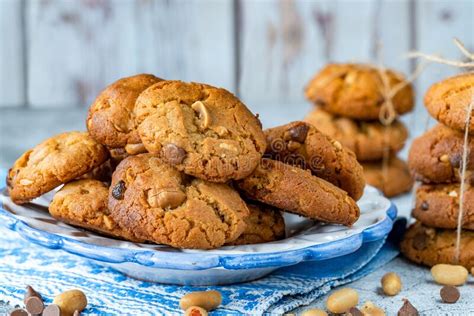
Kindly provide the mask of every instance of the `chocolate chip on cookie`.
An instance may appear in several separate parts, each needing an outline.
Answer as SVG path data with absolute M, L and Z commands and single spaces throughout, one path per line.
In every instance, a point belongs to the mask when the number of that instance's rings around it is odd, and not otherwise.
M 430 185 L 424 184 L 417 189 L 416 196 L 416 203 L 412 215 L 423 223 L 428 226 L 441 228 L 456 229 L 457 227 L 460 198 L 458 193 L 460 189 L 460 184 L 446 184 Z M 472 230 L 474 230 L 474 187 L 468 187 L 464 194 L 464 211 L 462 223 L 462 228 Z
M 428 111 L 436 120 L 449 127 L 460 131 L 464 131 L 467 117 L 467 110 L 472 100 L 472 96 L 474 92 L 474 73 L 470 72 L 448 78 L 431 86 L 425 95 L 424 102 Z M 470 113 L 471 117 L 470 116 L 469 134 L 474 133 L 474 113 Z
M 363 162 L 362 164 L 366 182 L 382 191 L 386 197 L 393 197 L 410 191 L 414 182 L 409 171 L 407 164 L 402 160 L 396 157 L 390 157 L 387 162 L 382 161 L 374 162 Z
M 369 65 L 359 64 L 329 64 L 318 73 L 308 84 L 305 91 L 306 98 L 323 109 L 336 115 L 340 115 L 359 120 L 375 120 L 379 119 L 380 110 L 384 102 L 384 98 L 382 92 L 383 83 L 379 70 Z M 411 110 L 414 105 L 414 94 L 412 84 L 408 84 L 396 93 L 392 100 L 395 111 L 399 114 L 405 113 Z M 392 88 L 405 80 L 402 75 L 390 70 L 385 70 L 385 74 L 388 80 L 388 84 Z
M 452 129 L 443 125 L 438 124 L 421 136 L 414 140 L 410 149 L 408 163 L 411 171 L 416 179 L 428 183 L 445 183 L 460 182 L 460 175 L 459 171 L 461 163 L 464 141 L 464 137 L 463 133 Z M 467 170 L 471 171 L 474 170 L 474 140 L 470 138 L 468 144 Z
M 365 182 L 362 167 L 358 162 L 353 152 L 342 146 L 339 142 L 332 139 L 321 132 L 309 123 L 299 121 L 268 129 L 264 131 L 267 141 L 266 157 L 306 169 L 310 169 L 313 175 L 317 176 L 339 187 L 347 192 L 355 200 L 359 199 L 363 193 Z
M 246 226 L 245 219 L 249 213 L 248 208 L 237 192 L 226 184 L 211 183 L 200 179 L 195 179 L 179 171 L 152 154 L 142 154 L 126 158 L 119 165 L 113 175 L 109 199 L 109 208 L 113 219 L 124 229 L 133 233 L 135 238 L 180 248 L 212 249 L 234 241 L 244 232 Z M 121 199 L 117 199 L 114 193 L 114 188 L 118 186 L 127 188 L 122 193 Z
M 264 158 L 251 176 L 237 182 L 238 187 L 243 191 L 248 198 L 259 201 L 290 212 L 295 213 L 316 220 L 350 226 L 359 218 L 359 208 L 355 202 L 347 193 L 328 182 L 313 175 L 308 171 L 295 167 L 280 162 Z
M 452 229 L 431 228 L 424 225 L 420 222 L 417 222 L 410 226 L 405 234 L 401 244 L 401 252 L 410 260 L 424 265 L 431 266 L 442 263 L 451 264 L 458 264 L 470 269 L 474 266 L 474 231 L 463 230 L 461 234 L 461 249 L 463 249 L 460 254 L 459 262 L 455 262 L 456 234 L 456 230 Z
M 123 78 L 113 83 L 102 91 L 90 107 L 86 123 L 89 132 L 98 142 L 111 148 L 124 148 L 129 154 L 136 154 L 144 152 L 144 148 L 136 130 L 133 114 L 135 102 L 140 93 L 150 86 L 162 80 L 152 75 L 146 74 L 140 74 L 134 76 Z
M 355 153 L 359 161 L 372 161 L 382 159 L 387 150 L 392 154 L 396 153 L 403 147 L 405 142 L 408 137 L 408 132 L 405 126 L 399 121 L 394 121 L 390 126 L 383 126 L 380 122 L 372 121 L 369 122 L 353 120 L 346 117 L 332 115 L 318 107 L 311 111 L 304 120 L 316 127 L 323 133 L 338 141 L 343 145 Z
M 246 177 L 254 170 L 265 150 L 266 143 L 259 120 L 236 97 L 226 90 L 203 84 L 174 81 L 162 81 L 148 88 L 138 97 L 135 108 L 136 122 L 141 140 L 149 152 L 158 155 L 166 162 L 171 164 L 181 171 L 199 178 L 214 182 L 225 182 L 232 179 L 240 179 Z
M 108 156 L 107 149 L 92 138 L 88 133 L 80 132 L 68 132 L 57 135 L 46 140 L 32 149 L 27 151 L 17 160 L 9 171 L 7 180 L 10 197 L 16 203 L 25 203 L 50 191 L 60 185 L 82 176 L 88 172 L 99 166 L 107 160 Z
M 99 232 L 110 236 L 122 238 L 129 240 L 138 241 L 133 235 L 120 227 L 112 218 L 108 209 L 108 199 L 109 189 L 103 182 L 92 179 L 84 179 L 70 182 L 63 186 L 54 196 L 52 201 L 49 206 L 49 212 L 53 217 L 66 223 Z

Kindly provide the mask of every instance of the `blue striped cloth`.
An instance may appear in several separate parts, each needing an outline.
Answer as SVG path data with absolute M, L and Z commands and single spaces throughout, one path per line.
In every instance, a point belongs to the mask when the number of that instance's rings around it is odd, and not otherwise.
M 213 289 L 219 290 L 223 296 L 223 304 L 210 315 L 247 314 L 259 315 L 264 313 L 280 314 L 309 303 L 328 292 L 334 287 L 359 279 L 392 260 L 398 253 L 397 248 L 390 242 L 383 240 L 366 243 L 355 253 L 338 258 L 321 261 L 304 263 L 278 270 L 265 278 L 252 282 L 227 286 L 203 287 L 176 286 L 157 284 L 135 280 L 113 270 L 59 250 L 50 250 L 27 242 L 5 228 L 0 228 L 0 316 L 13 306 L 22 304 L 25 285 L 31 285 L 41 293 L 47 303 L 51 303 L 53 297 L 62 291 L 73 288 L 80 288 L 86 293 L 89 303 L 84 315 L 161 315 L 180 314 L 179 301 L 182 296 L 190 291 Z

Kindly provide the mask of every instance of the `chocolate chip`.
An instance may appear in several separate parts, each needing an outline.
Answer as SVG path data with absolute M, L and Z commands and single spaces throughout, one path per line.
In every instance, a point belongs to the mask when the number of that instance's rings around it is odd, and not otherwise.
M 309 127 L 307 124 L 303 123 L 291 128 L 287 131 L 287 132 L 291 140 L 301 143 L 304 143 L 308 133 Z
M 462 159 L 462 155 L 458 153 L 457 153 L 450 155 L 450 163 L 453 167 L 458 168 L 462 167 L 461 166 Z
M 426 234 L 423 232 L 419 232 L 421 233 L 417 233 L 414 237 L 412 243 L 413 248 L 417 250 L 423 250 L 427 247 L 427 243 L 428 243 Z
M 363 316 L 362 312 L 357 308 L 355 307 L 353 307 L 349 309 L 346 314 L 348 316 Z
M 8 315 L 11 316 L 28 316 L 28 312 L 25 310 L 20 308 L 16 308 L 16 309 L 10 311 Z
M 166 145 L 162 148 L 162 154 L 168 163 L 175 165 L 179 164 L 183 161 L 186 156 L 186 151 L 182 148 L 174 144 L 171 143 Z
M 404 303 L 403 305 L 398 312 L 397 316 L 418 316 L 419 314 L 416 308 L 410 303 L 408 299 L 403 299 Z
M 28 285 L 25 292 L 24 297 L 24 302 L 26 309 L 29 313 L 34 315 L 37 314 L 41 314 L 44 308 L 44 304 L 41 295 L 37 292 L 30 286 Z
M 424 211 L 425 211 L 429 209 L 429 204 L 427 203 L 429 202 L 423 201 L 421 205 L 421 209 Z
M 61 311 L 58 305 L 54 304 L 50 304 L 52 305 L 48 305 L 44 310 L 42 315 L 45 316 L 61 316 Z
M 115 199 L 120 200 L 122 200 L 124 196 L 124 193 L 126 189 L 125 182 L 122 180 L 120 180 L 114 187 L 112 190 L 112 195 Z
M 460 293 L 458 289 L 454 286 L 444 286 L 440 291 L 440 295 L 443 301 L 443 302 L 451 304 L 455 303 L 459 300 L 460 296 Z

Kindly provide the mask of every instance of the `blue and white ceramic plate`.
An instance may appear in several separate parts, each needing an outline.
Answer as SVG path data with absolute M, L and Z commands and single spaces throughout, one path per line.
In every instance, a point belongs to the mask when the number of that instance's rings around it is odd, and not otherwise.
M 285 213 L 287 239 L 263 244 L 236 246 L 228 246 L 213 250 L 188 250 L 176 249 L 162 245 L 133 243 L 109 238 L 59 222 L 50 216 L 47 210 L 52 194 L 47 194 L 28 204 L 20 206 L 13 203 L 4 189 L 1 194 L 0 223 L 17 233 L 24 238 L 43 247 L 62 250 L 94 261 L 103 265 L 108 265 L 132 277 L 155 282 L 188 285 L 212 285 L 244 282 L 259 278 L 279 268 L 296 264 L 305 261 L 314 261 L 328 259 L 352 253 L 361 247 L 362 243 L 382 239 L 389 233 L 397 213 L 396 207 L 373 187 L 367 187 L 363 196 L 358 203 L 361 209 L 361 218 L 350 228 L 342 226 L 317 223 L 302 217 Z

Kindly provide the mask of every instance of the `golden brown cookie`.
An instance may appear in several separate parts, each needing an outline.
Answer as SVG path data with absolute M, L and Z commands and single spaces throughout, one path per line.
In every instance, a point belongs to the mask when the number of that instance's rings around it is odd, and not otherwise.
M 375 120 L 379 119 L 379 113 L 381 108 L 384 103 L 384 98 L 382 93 L 384 88 L 382 79 L 379 72 L 376 68 L 369 65 L 361 64 L 329 64 L 320 71 L 308 84 L 305 91 L 306 98 L 323 109 L 334 114 L 360 120 Z M 414 105 L 414 94 L 412 85 L 410 83 L 404 87 L 393 97 L 392 102 L 395 110 L 399 115 L 411 111 Z M 403 75 L 387 69 L 385 72 L 390 88 L 395 87 L 405 80 Z
M 310 169 L 313 175 L 317 176 L 339 187 L 347 192 L 353 199 L 358 200 L 363 194 L 365 183 L 362 167 L 358 162 L 353 152 L 343 146 L 337 141 L 322 133 L 309 123 L 298 121 L 281 126 L 265 130 L 267 141 L 266 157 L 305 169 Z
M 110 215 L 108 208 L 108 196 L 109 188 L 101 181 L 90 179 L 84 179 L 71 182 L 63 186 L 54 196 L 52 201 L 49 206 L 49 212 L 55 218 L 66 223 L 99 232 L 111 236 L 137 241 L 134 237 L 123 230 L 118 226 Z
M 460 196 L 460 184 L 449 184 L 439 185 L 422 185 L 417 189 L 416 196 L 416 204 L 412 214 L 413 216 L 427 226 L 441 228 L 456 229 L 458 220 Z M 462 226 L 465 229 L 474 230 L 474 188 L 468 187 L 464 193 L 464 206 Z
M 310 171 L 291 166 L 278 161 L 264 158 L 251 176 L 237 182 L 238 187 L 243 191 L 248 198 L 268 204 L 283 210 L 298 214 L 316 220 L 350 226 L 359 218 L 359 208 L 353 199 L 344 191 L 324 180 L 312 175 Z
M 284 219 L 280 211 L 267 205 L 251 202 L 246 204 L 251 214 L 245 219 L 246 226 L 244 232 L 234 241 L 225 245 L 242 245 L 264 243 L 279 240 L 285 238 L 285 226 Z
M 249 213 L 247 206 L 236 191 L 225 184 L 210 183 L 206 181 L 190 177 L 161 161 L 161 159 L 150 154 L 142 154 L 126 158 L 119 165 L 113 175 L 109 196 L 109 209 L 114 220 L 125 230 L 137 238 L 181 248 L 212 249 L 234 241 L 241 235 L 245 228 L 245 219 Z
M 370 161 L 383 159 L 384 151 L 388 149 L 391 154 L 398 152 L 403 147 L 408 136 L 408 132 L 405 126 L 401 122 L 395 121 L 391 126 L 385 126 L 378 122 L 366 122 L 353 120 L 343 117 L 335 116 L 319 108 L 316 108 L 303 120 L 314 125 L 317 129 L 340 142 L 355 153 L 359 161 Z
M 142 152 L 144 148 L 136 130 L 135 126 L 133 110 L 135 105 L 135 101 L 141 92 L 150 86 L 162 80 L 152 75 L 146 74 L 140 74 L 134 76 L 123 78 L 111 84 L 102 91 L 90 107 L 86 123 L 89 132 L 98 142 L 111 148 L 124 148 L 131 154 L 136 154 Z M 142 149 L 138 153 L 137 149 Z
M 410 191 L 413 185 L 413 180 L 410 174 L 407 164 L 402 160 L 396 157 L 391 157 L 388 162 L 384 171 L 383 161 L 371 162 L 362 163 L 363 168 L 367 184 L 371 185 L 379 189 L 388 197 L 393 197 L 401 194 Z
M 452 129 L 443 125 L 438 124 L 426 133 L 414 140 L 410 149 L 408 161 L 409 167 L 416 180 L 422 181 L 426 183 L 445 183 L 460 182 L 460 171 L 462 160 L 464 137 L 463 133 Z M 468 144 L 467 170 L 471 171 L 474 170 L 474 139 L 470 138 Z
M 442 263 L 449 264 L 458 264 L 470 269 L 474 266 L 474 231 L 463 230 L 461 236 L 461 249 L 459 262 L 455 262 L 456 230 L 438 229 L 425 226 L 419 222 L 415 222 L 407 231 L 401 244 L 401 252 L 410 260 L 424 265 L 431 266 Z
M 431 116 L 443 124 L 457 130 L 464 131 L 467 117 L 467 110 L 474 97 L 474 72 L 470 72 L 448 78 L 431 86 L 425 95 L 424 102 L 427 109 Z M 469 134 L 474 133 L 474 113 L 470 113 L 470 117 Z
M 189 175 L 214 182 L 225 182 L 231 179 L 240 179 L 246 177 L 254 170 L 265 150 L 266 143 L 259 120 L 236 97 L 226 90 L 198 83 L 186 83 L 179 81 L 163 81 L 152 86 L 143 92 L 137 100 L 135 110 L 139 133 L 144 145 L 149 152 L 160 156 L 163 160 Z
M 25 203 L 41 195 L 50 191 L 58 186 L 81 176 L 100 165 L 108 159 L 108 153 L 106 148 L 90 137 L 88 133 L 82 132 L 68 132 L 57 135 L 46 140 L 32 149 L 26 152 L 17 160 L 9 171 L 7 178 L 7 183 L 11 199 L 16 203 Z

